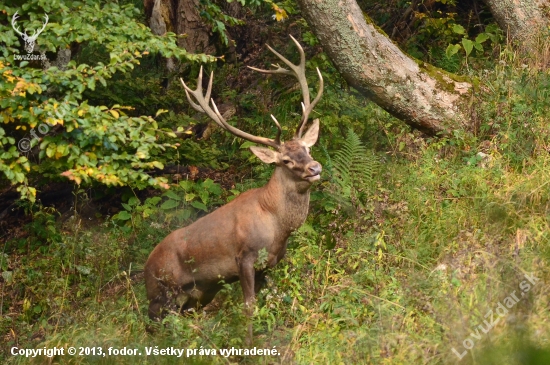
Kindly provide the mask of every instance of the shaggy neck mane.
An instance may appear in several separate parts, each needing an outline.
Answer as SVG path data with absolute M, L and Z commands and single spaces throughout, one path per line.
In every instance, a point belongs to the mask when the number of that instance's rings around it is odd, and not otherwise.
M 278 217 L 282 228 L 289 233 L 298 228 L 306 219 L 308 212 L 310 192 L 310 183 L 306 181 L 299 181 L 294 178 L 288 176 L 289 172 L 283 167 L 277 166 L 268 184 L 263 187 L 260 202 L 263 209 L 271 212 Z

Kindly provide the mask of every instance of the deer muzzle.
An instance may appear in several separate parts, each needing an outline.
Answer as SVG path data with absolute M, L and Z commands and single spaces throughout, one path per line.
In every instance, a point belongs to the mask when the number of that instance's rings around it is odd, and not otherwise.
M 322 170 L 322 168 L 321 164 L 315 161 L 313 161 L 307 168 L 306 170 L 307 174 L 304 178 L 310 182 L 316 181 L 320 179 L 320 174 Z

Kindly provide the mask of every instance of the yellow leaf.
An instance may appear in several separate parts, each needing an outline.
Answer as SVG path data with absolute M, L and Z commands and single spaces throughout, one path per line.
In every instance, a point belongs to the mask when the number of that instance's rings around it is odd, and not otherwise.
M 119 114 L 116 110 L 112 110 L 112 109 L 108 111 L 113 115 L 113 117 L 117 119 L 119 118 Z
M 81 109 L 77 112 L 78 116 L 80 116 L 81 117 L 85 112 L 83 109 Z
M 272 8 L 275 12 L 275 18 L 278 22 L 288 18 L 288 15 L 285 10 L 281 8 L 275 4 L 274 5 L 273 3 Z

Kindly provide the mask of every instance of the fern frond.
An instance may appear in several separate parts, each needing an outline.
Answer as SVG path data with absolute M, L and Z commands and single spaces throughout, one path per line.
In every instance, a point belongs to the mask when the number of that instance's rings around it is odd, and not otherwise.
M 361 141 L 359 137 L 353 130 L 349 129 L 346 137 L 346 141 L 338 151 L 334 153 L 332 161 L 334 175 L 333 180 L 339 188 L 340 194 L 349 199 L 353 190 L 370 190 L 373 184 L 376 169 L 379 163 L 378 159 L 373 152 L 367 149 Z

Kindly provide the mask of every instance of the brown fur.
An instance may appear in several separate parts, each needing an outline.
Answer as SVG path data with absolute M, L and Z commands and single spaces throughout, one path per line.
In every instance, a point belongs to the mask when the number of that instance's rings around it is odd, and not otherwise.
M 277 152 L 257 147 L 252 151 L 265 162 L 274 162 L 277 166 L 269 182 L 263 187 L 246 191 L 230 202 L 186 227 L 174 231 L 155 247 L 146 263 L 144 273 L 149 305 L 149 316 L 153 319 L 161 319 L 163 310 L 172 306 L 182 311 L 208 304 L 221 288 L 220 280 L 229 283 L 240 279 L 247 307 L 251 304 L 263 281 L 265 268 L 258 269 L 254 267 L 259 251 L 265 248 L 268 254 L 266 268 L 274 267 L 285 255 L 288 236 L 303 223 L 307 216 L 309 200 L 309 188 L 321 171 L 321 165 L 310 157 L 308 147 L 316 142 L 318 131 L 317 119 L 303 138 L 284 143 Z

